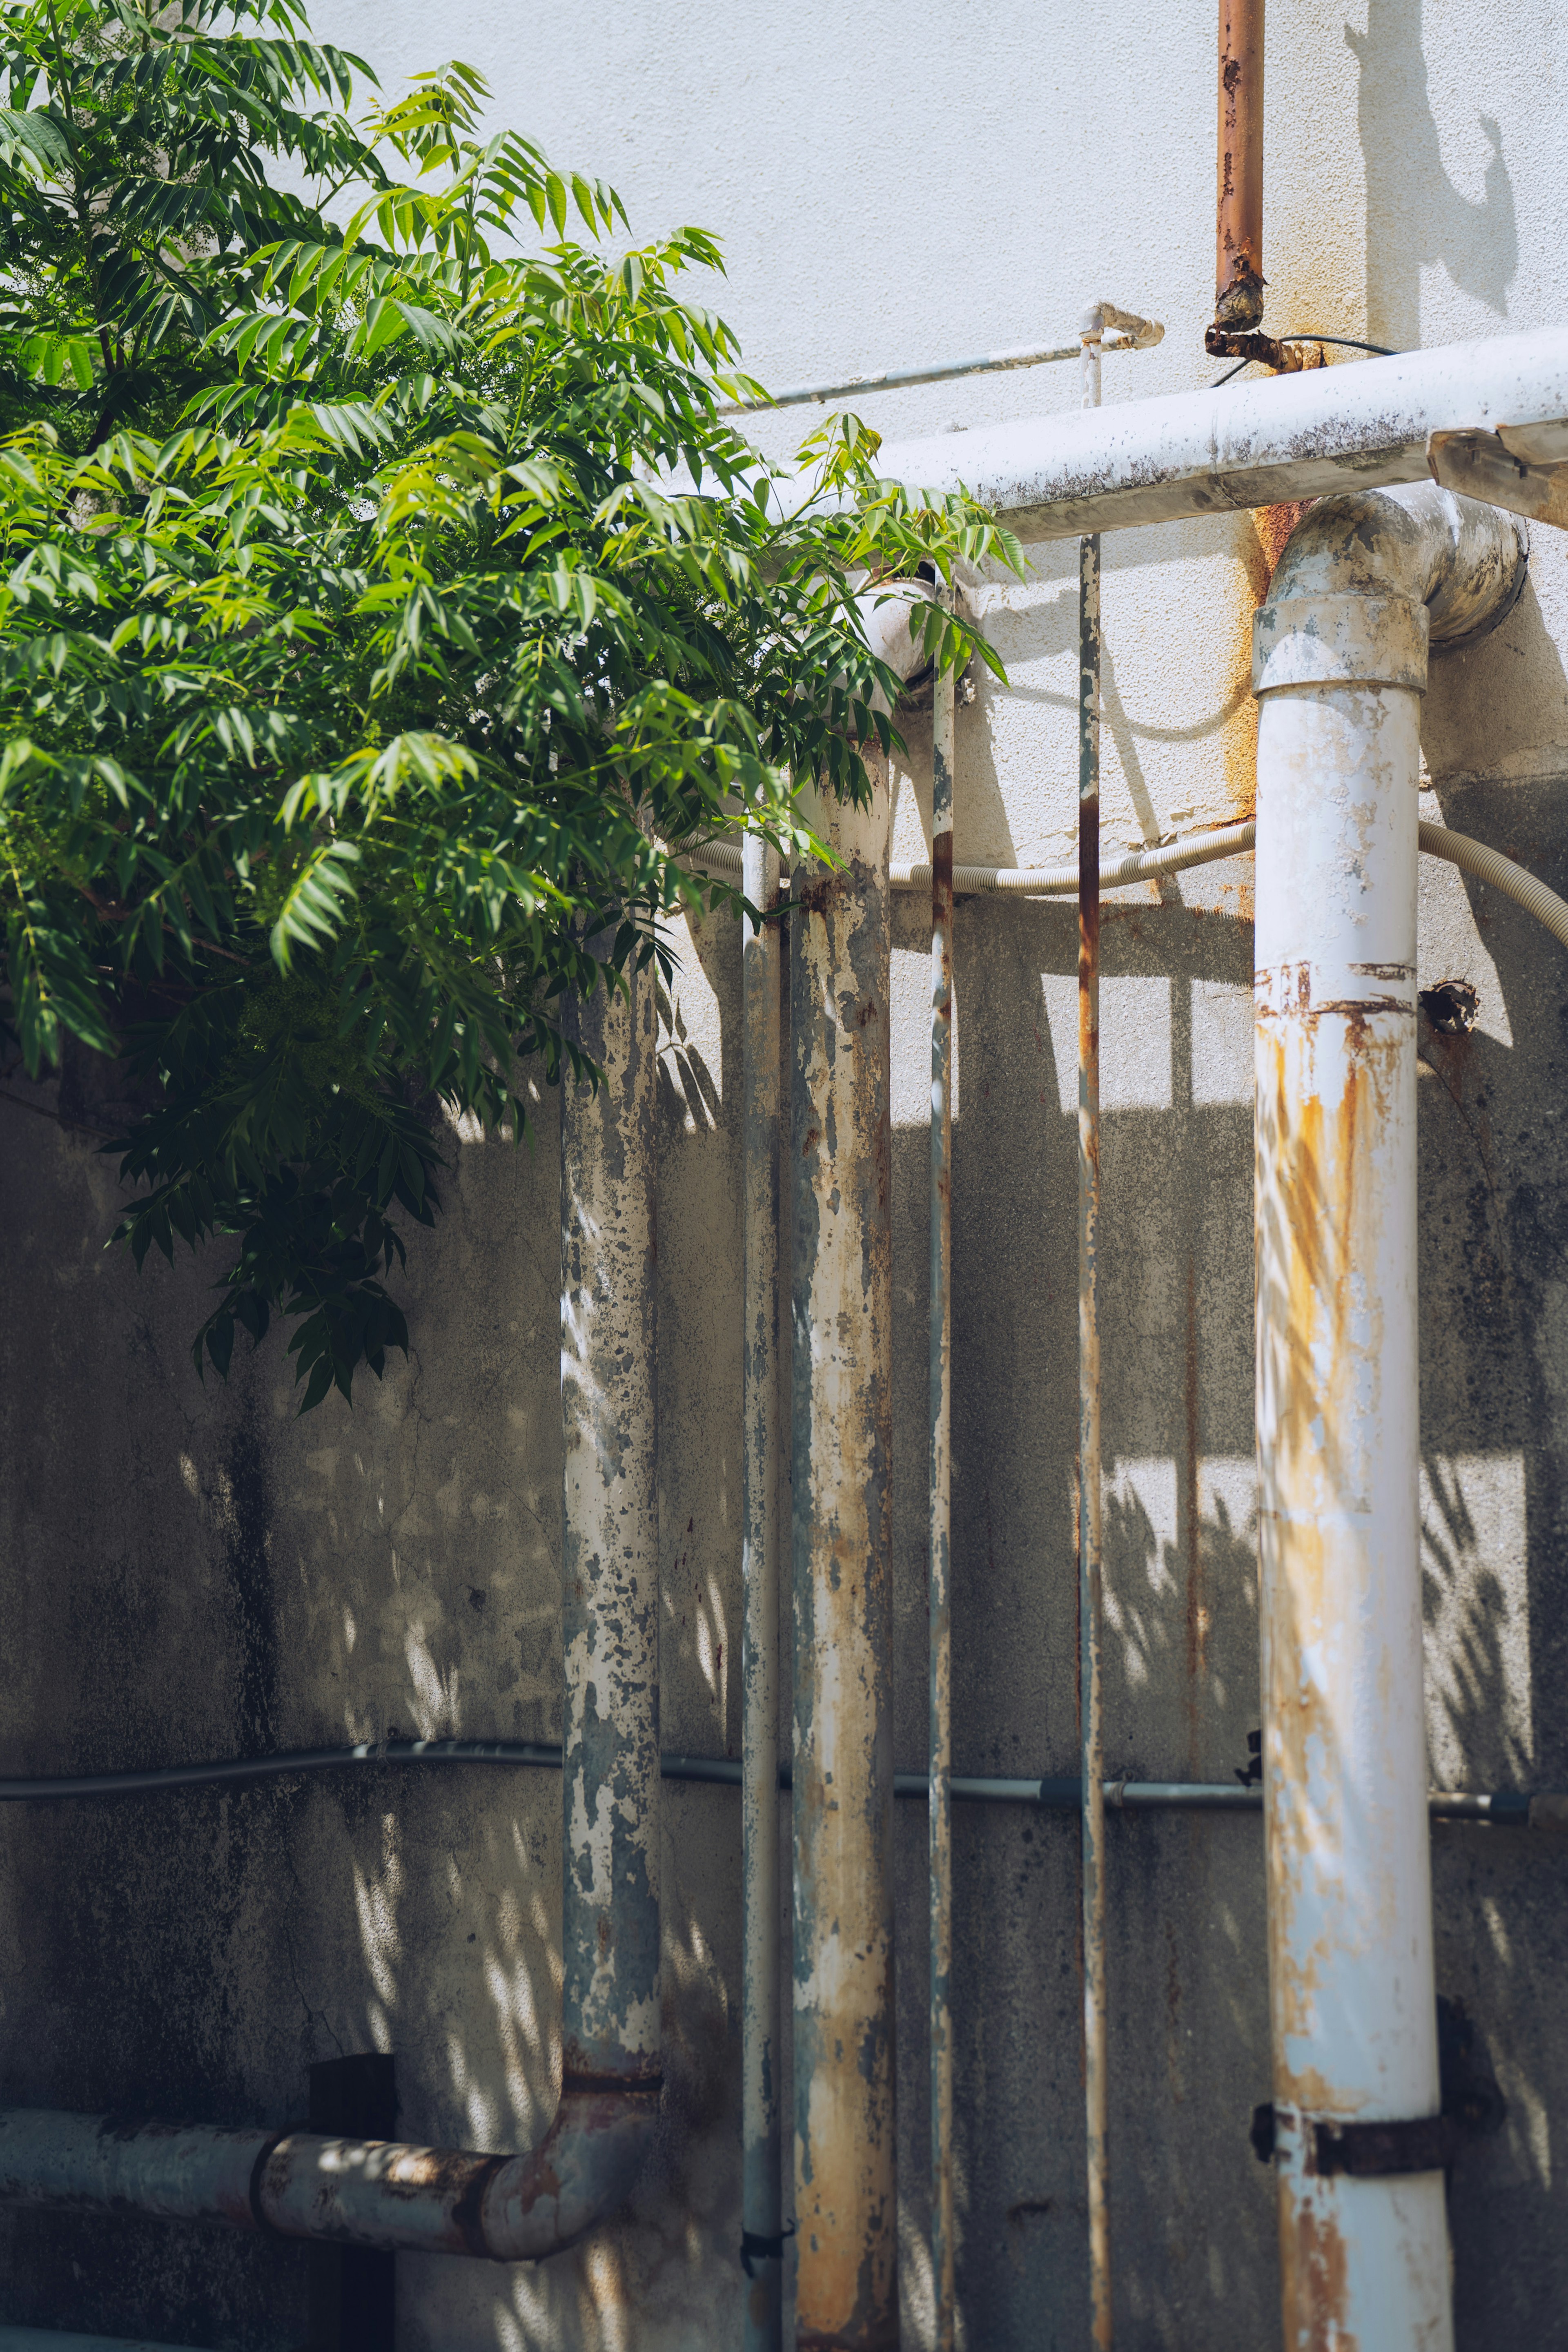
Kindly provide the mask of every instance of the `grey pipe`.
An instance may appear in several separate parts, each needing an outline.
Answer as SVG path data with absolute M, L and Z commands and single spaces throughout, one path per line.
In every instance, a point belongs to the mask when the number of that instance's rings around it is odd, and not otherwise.
M 53 1801 L 171 1792 L 177 1790 L 360 1766 L 442 1762 L 561 1769 L 560 1748 L 541 1743 L 455 1741 L 394 1743 L 389 1747 L 286 1751 L 267 1757 L 128 1772 L 0 1780 L 0 1801 Z M 1481 1820 L 1495 1827 L 1568 1828 L 1568 1793 L 1513 1791 L 1432 1791 L 1427 1801 L 1432 1820 Z M 1260 1790 L 1233 1783 L 1187 1783 L 1106 1780 L 1104 1802 L 1113 1810 L 1185 1810 L 1261 1811 Z M 1026 1804 L 1075 1811 L 1081 1803 L 1081 1782 L 1072 1777 L 1012 1778 L 954 1774 L 949 1784 L 955 1801 Z M 741 1759 L 667 1754 L 661 1759 L 661 1778 L 670 1781 L 742 1787 L 744 1769 Z M 929 1771 L 895 1773 L 894 1796 L 901 1801 L 928 1801 Z M 793 1785 L 788 1763 L 779 1767 L 778 1785 L 785 1792 Z
M 128 2339 L 20 2326 L 0 2325 L 0 2352 L 192 2352 L 192 2347 L 156 2344 L 147 2339 Z
M 955 2352 L 956 2323 L 953 2168 L 954 2059 L 950 2004 L 953 1914 L 951 1853 L 951 1191 L 953 1037 L 953 836 L 956 777 L 956 676 L 949 667 L 939 671 L 934 690 L 931 933 L 931 1083 L 929 1205 L 928 1409 L 929 1428 L 928 1641 L 930 1937 L 929 1992 L 931 2178 L 930 2251 L 933 2285 L 935 2352 Z M 943 591 L 943 602 L 950 610 L 954 591 Z
M 743 1031 L 744 1228 L 742 1523 L 742 2260 L 748 2277 L 742 2331 L 746 2352 L 779 2352 L 782 2341 L 783 2131 L 779 1947 L 780 1937 L 779 1757 L 780 1691 L 779 1472 L 779 1166 L 781 984 L 779 924 L 746 919 L 742 940 Z M 745 894 L 764 913 L 778 903 L 780 863 L 776 850 L 754 834 L 746 840 Z
M 648 2130 L 660 2082 L 659 1724 L 659 1570 L 656 1485 L 654 1223 L 656 1009 L 652 969 L 614 990 L 605 982 L 574 1011 L 578 1041 L 604 1073 L 599 1086 L 562 1086 L 561 1379 L 564 1444 L 562 1578 L 564 1686 L 562 2078 L 570 2090 L 618 2092 L 649 2103 Z

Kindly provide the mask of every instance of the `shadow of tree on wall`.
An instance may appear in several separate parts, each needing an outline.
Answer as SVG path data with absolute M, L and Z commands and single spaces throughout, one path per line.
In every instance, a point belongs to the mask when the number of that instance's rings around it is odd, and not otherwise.
M 1423 0 L 1368 0 L 1366 32 L 1344 25 L 1344 37 L 1359 67 L 1358 125 L 1366 176 L 1366 333 L 1404 348 L 1421 343 L 1419 272 L 1424 266 L 1440 262 L 1455 285 L 1503 319 L 1519 255 L 1513 192 L 1497 120 L 1479 111 L 1474 119 L 1490 149 L 1479 201 L 1456 187 L 1443 163 L 1438 125 L 1432 110 L 1423 45 Z M 1484 57 L 1485 45 L 1466 44 L 1469 61 Z

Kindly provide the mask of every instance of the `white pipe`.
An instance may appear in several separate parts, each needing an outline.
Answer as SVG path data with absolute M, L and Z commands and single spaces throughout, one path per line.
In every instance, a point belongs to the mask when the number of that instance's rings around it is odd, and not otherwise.
M 720 415 L 746 414 L 802 404 L 820 404 L 840 398 L 956 379 L 979 373 L 1007 372 L 1079 358 L 1082 344 L 1077 331 L 1069 338 L 1047 343 L 1004 348 L 958 360 L 878 371 L 828 383 L 794 387 L 759 398 L 720 403 L 715 412 Z M 1095 316 L 1105 325 L 1104 348 L 1113 352 L 1150 349 L 1163 341 L 1164 326 L 1104 302 L 1095 306 Z
M 1433 2118 L 1439 2109 L 1424 1719 L 1419 1543 L 1416 1207 L 1416 961 L 1419 712 L 1429 636 L 1465 635 L 1508 597 L 1523 558 L 1520 527 L 1498 512 L 1430 487 L 1325 499 L 1297 526 L 1255 624 L 1254 688 L 1260 700 L 1256 898 L 1257 1411 L 1270 2001 L 1286 2352 L 1351 2343 L 1383 2352 L 1446 2352 L 1453 2339 L 1442 2173 L 1407 2169 L 1372 2179 L 1333 2168 L 1324 2129 Z
M 1420 851 L 1452 864 L 1515 900 L 1568 947 L 1568 903 L 1531 873 L 1490 846 L 1440 826 L 1422 821 L 1417 829 Z M 1249 821 L 1187 836 L 1161 847 L 1132 854 L 1100 870 L 1102 888 L 1153 878 L 1253 850 L 1256 822 Z M 1077 893 L 1080 871 L 1076 864 L 1038 869 L 954 866 L 955 895 L 1068 896 Z M 740 849 L 717 843 L 694 853 L 693 862 L 740 877 Z M 890 868 L 891 886 L 897 890 L 925 890 L 932 877 L 929 864 L 905 864 Z
M 915 488 L 968 492 L 1003 515 L 1023 541 L 1032 543 L 1429 478 L 1428 441 L 1433 435 L 1476 436 L 1488 447 L 1499 433 L 1542 463 L 1496 465 L 1486 495 L 1520 511 L 1556 519 L 1544 493 L 1558 443 L 1528 428 L 1568 417 L 1568 330 L 1554 328 L 1164 397 L 883 446 L 877 464 L 883 477 Z M 1441 468 L 1446 444 L 1438 443 L 1430 461 Z

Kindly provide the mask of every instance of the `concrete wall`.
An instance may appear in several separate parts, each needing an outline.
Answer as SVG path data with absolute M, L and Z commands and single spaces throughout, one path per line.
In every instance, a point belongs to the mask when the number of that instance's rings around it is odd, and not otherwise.
M 77 1067 L 25 1108 L 0 1105 L 5 1266 L 0 1767 L 109 1767 L 410 1732 L 552 1738 L 559 1732 L 556 1121 L 547 1096 L 530 1152 L 453 1137 L 446 1218 L 413 1255 L 411 1364 L 298 1423 L 279 1340 L 204 1390 L 184 1353 L 206 1276 L 107 1257 L 115 1186 L 95 1150 L 111 1076 Z M 726 237 L 731 278 L 716 297 L 776 383 L 1034 339 L 1103 295 L 1166 320 L 1160 352 L 1105 362 L 1109 401 L 1209 381 L 1214 21 L 1207 6 L 760 8 L 627 0 L 588 16 L 460 0 L 443 14 L 324 0 L 318 27 L 397 74 L 455 53 L 486 70 L 503 119 L 622 188 L 640 236 L 695 218 Z M 455 1769 L 394 1772 L 0 1817 L 0 2100 L 260 2120 L 303 2114 L 307 2064 L 353 2049 L 392 2049 L 411 2137 L 523 2145 L 549 2115 L 556 2061 L 559 1786 L 548 1775 Z M 1227 1779 L 1259 1717 L 1251 1509 L 1250 864 L 1245 860 L 1119 895 L 1104 920 L 1104 1302 L 1113 1770 Z M 1567 1788 L 1568 1163 L 1556 1110 L 1568 1074 L 1568 966 L 1518 910 L 1429 863 L 1423 869 L 1422 981 L 1464 974 L 1482 992 L 1472 1037 L 1422 1036 L 1423 1391 L 1433 1776 L 1470 1786 Z M 955 1162 L 955 1739 L 962 1768 L 1010 1774 L 1074 1769 L 1074 1173 L 1070 908 L 968 901 L 956 927 L 960 1067 Z M 1271 27 L 1266 232 L 1270 322 L 1407 345 L 1563 320 L 1568 189 L 1560 157 L 1568 22 L 1559 0 L 1522 0 L 1505 23 L 1414 0 L 1305 1 Z M 1114 2230 L 1124 2352 L 1278 2342 L 1271 2192 L 1245 2134 L 1268 2083 L 1260 1824 L 1162 1817 L 1112 1822 Z M 669 2087 L 660 2156 L 620 2222 L 540 2273 L 411 2259 L 399 2266 L 402 2352 L 666 2352 L 738 2340 L 738 1799 L 728 1790 L 665 1789 Z M 971 1808 L 956 1827 L 961 2302 L 969 2352 L 1086 2343 L 1073 1821 Z M 718 922 L 691 935 L 666 1023 L 660 1142 L 660 1383 L 665 1747 L 738 1754 L 738 956 Z M 1510 2103 L 1504 2130 L 1460 2158 L 1450 2200 L 1463 2352 L 1554 2337 L 1567 2280 L 1561 1976 L 1568 1846 L 1450 1827 L 1435 1838 L 1440 1987 L 1469 2004 Z M 1105 543 L 1106 832 L 1136 841 L 1249 807 L 1249 620 L 1270 574 L 1269 523 L 1246 517 L 1118 536 Z M 1527 597 L 1494 638 L 1436 665 L 1425 714 L 1428 814 L 1483 836 L 1568 891 L 1568 548 L 1540 532 Z M 279 2352 L 304 2335 L 304 2256 L 193 2230 L 0 2218 L 0 2318 Z M 957 856 L 1013 864 L 1061 858 L 1072 828 L 1075 592 L 1071 550 L 1044 549 L 1029 581 L 988 590 L 988 625 L 1010 673 L 959 711 Z M 897 1761 L 917 1768 L 925 1750 L 925 929 L 910 900 L 894 928 Z M 924 1811 L 899 1809 L 902 2221 L 907 2345 L 926 2345 Z M 1076 402 L 1061 368 L 868 401 L 888 432 L 956 428 Z M 912 716 L 895 855 L 918 856 L 928 814 L 928 721 Z M 779 449 L 800 417 L 758 425 Z

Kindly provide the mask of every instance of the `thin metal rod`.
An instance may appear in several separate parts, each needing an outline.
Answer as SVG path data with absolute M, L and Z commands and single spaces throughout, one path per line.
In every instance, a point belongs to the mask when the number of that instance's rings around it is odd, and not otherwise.
M 266 1756 L 119 1773 L 0 1780 L 0 1802 L 51 1801 L 172 1793 L 183 1789 L 299 1776 L 328 1769 L 438 1763 L 560 1769 L 560 1748 L 544 1743 L 451 1740 L 286 1751 Z M 1499 1826 L 1568 1826 L 1568 1795 L 1551 1792 L 1433 1790 L 1427 1799 L 1431 1819 L 1479 1820 Z M 1262 1812 L 1261 1790 L 1239 1783 L 1106 1781 L 1105 1804 L 1115 1810 L 1186 1810 Z M 953 1774 L 949 1785 L 954 1802 L 1019 1803 L 1075 1811 L 1081 1803 L 1081 1782 L 1070 1777 L 1009 1778 Z M 664 1780 L 742 1787 L 743 1759 L 668 1753 L 660 1759 Z M 894 1795 L 902 1801 L 929 1801 L 929 1769 L 895 1775 Z M 784 1791 L 793 1785 L 789 1764 L 779 1766 L 778 1785 Z
M 717 406 L 717 415 L 735 415 L 812 404 L 863 394 L 950 380 L 985 373 L 1004 372 L 1079 358 L 1081 340 L 1076 334 L 1060 342 L 1002 349 L 957 360 L 868 373 L 829 383 L 793 387 L 763 398 L 723 403 Z M 1104 346 L 1112 352 L 1150 348 L 1161 340 L 1164 330 L 1154 323 L 1122 313 L 1132 321 L 1129 331 L 1109 332 Z
M 1098 2352 L 1108 2352 L 1113 2341 L 1108 2187 L 1103 1749 L 1102 1670 L 1102 1511 L 1099 1336 L 1097 1305 L 1100 1125 L 1099 1082 L 1100 543 L 1094 535 L 1080 541 L 1078 1106 L 1079 1292 L 1079 1667 L 1082 1782 L 1087 1792 L 1082 1810 L 1082 1880 L 1085 2109 L 1092 2341 Z M 1082 406 L 1100 405 L 1100 335 L 1086 331 L 1082 344 Z
M 953 835 L 956 680 L 952 667 L 939 668 L 934 695 L 933 736 L 929 1355 L 929 1729 L 931 2252 L 936 2352 L 955 2352 L 956 2322 L 952 2130 L 954 2063 L 949 1999 L 953 1927 L 950 1827 L 951 1730 L 950 1468 L 951 1404 L 951 1081 L 953 1042 Z M 946 589 L 940 601 L 950 610 L 953 591 Z
M 743 2194 L 741 2259 L 747 2275 L 742 2336 L 744 2352 L 779 2352 L 782 2343 L 783 2165 L 781 2087 L 779 1745 L 779 1360 L 780 1029 L 779 924 L 746 919 L 742 937 L 744 1186 L 742 1772 L 742 1896 Z M 779 904 L 778 850 L 754 835 L 745 843 L 745 890 L 748 902 L 765 914 Z

